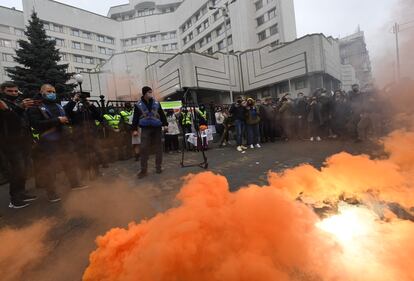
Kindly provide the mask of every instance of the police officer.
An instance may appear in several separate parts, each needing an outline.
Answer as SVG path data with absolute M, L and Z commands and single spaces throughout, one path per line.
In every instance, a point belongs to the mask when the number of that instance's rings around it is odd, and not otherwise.
M 28 109 L 28 115 L 31 125 L 39 135 L 39 139 L 34 154 L 34 158 L 36 174 L 36 186 L 46 190 L 49 202 L 57 202 L 61 200 L 60 196 L 56 193 L 56 177 L 59 170 L 57 168 L 62 168 L 68 179 L 72 190 L 86 188 L 86 186 L 80 184 L 77 174 L 76 167 L 76 157 L 74 157 L 74 149 L 70 137 L 70 132 L 68 127 L 69 121 L 64 109 L 57 101 L 56 90 L 52 85 L 46 84 L 41 87 L 40 94 L 41 104 L 34 108 Z
M 23 208 L 28 206 L 30 202 L 36 200 L 36 196 L 29 195 L 25 191 L 25 187 L 31 144 L 30 128 L 25 117 L 25 109 L 35 106 L 36 102 L 31 99 L 25 99 L 19 102 L 19 91 L 17 85 L 11 82 L 6 82 L 0 85 L 0 151 L 3 155 L 8 169 L 8 173 L 10 201 L 9 207 L 17 209 Z
M 83 97 L 81 93 L 75 93 L 71 101 L 68 102 L 64 107 L 66 114 L 70 120 L 73 132 L 72 133 L 72 138 L 76 146 L 76 151 L 80 165 L 82 178 L 90 176 L 90 180 L 96 178 L 99 174 L 99 163 L 104 163 L 104 158 L 99 147 L 98 141 L 99 135 L 99 129 L 97 125 L 103 122 L 101 114 L 98 108 L 89 102 L 86 97 Z
M 164 112 L 159 102 L 154 99 L 152 89 L 146 86 L 142 88 L 142 98 L 135 106 L 133 121 L 134 135 L 138 135 L 138 127 L 141 127 L 141 170 L 137 178 L 143 178 L 147 176 L 147 164 L 151 147 L 152 144 L 155 147 L 156 159 L 156 173 L 158 174 L 162 173 L 162 155 L 163 151 L 162 140 L 162 129 L 167 130 L 168 123 Z
M 132 127 L 133 109 L 131 103 L 127 102 L 124 104 L 124 108 L 125 109 L 120 112 L 121 118 L 120 126 L 122 138 L 122 152 L 125 158 L 125 159 L 129 159 L 131 157 L 132 147 L 132 138 L 131 140 L 132 132 Z
M 120 129 L 121 115 L 117 114 L 113 107 L 109 107 L 107 113 L 103 117 L 105 126 L 107 129 L 107 146 L 110 152 L 111 156 L 110 158 L 114 159 L 123 160 L 123 156 L 121 150 L 121 142 L 122 140 L 120 134 L 121 130 Z
M 184 107 L 181 109 L 181 113 L 179 116 L 179 122 L 181 126 L 183 134 L 184 134 L 183 143 L 183 148 L 187 149 L 185 150 L 190 150 L 191 146 L 186 140 L 185 137 L 186 134 L 192 133 L 192 121 L 191 114 L 188 110 L 188 109 Z

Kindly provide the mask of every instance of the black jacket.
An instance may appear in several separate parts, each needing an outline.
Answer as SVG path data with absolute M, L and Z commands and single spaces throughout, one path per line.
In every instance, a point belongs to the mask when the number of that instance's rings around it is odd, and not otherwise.
M 246 109 L 244 106 L 240 105 L 233 104 L 230 109 L 229 113 L 231 114 L 233 120 L 240 120 L 244 121 L 246 116 Z
M 133 128 L 138 128 L 139 126 L 139 121 L 143 113 L 142 112 L 136 104 L 135 106 L 133 118 L 133 125 L 132 123 Z M 168 126 L 168 122 L 165 114 L 163 110 L 162 109 L 161 104 L 158 111 L 158 113 L 160 117 L 160 121 L 162 122 L 162 126 Z M 148 103 L 142 96 L 141 100 L 147 107 L 150 112 L 151 110 L 153 105 L 154 99 L 150 99 Z
M 0 109 L 0 143 L 3 145 L 19 145 L 23 142 L 26 142 L 31 140 L 30 128 L 26 117 L 25 110 L 19 106 L 17 102 L 8 99 L 7 96 L 2 95 L 0 98 L 8 107 L 9 109 L 4 111 Z

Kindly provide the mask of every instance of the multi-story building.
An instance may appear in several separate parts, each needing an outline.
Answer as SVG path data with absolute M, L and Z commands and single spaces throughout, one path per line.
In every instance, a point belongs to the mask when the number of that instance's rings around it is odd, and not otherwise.
M 371 63 L 365 39 L 364 31 L 359 31 L 349 36 L 340 39 L 340 49 L 341 63 L 344 65 L 350 65 L 354 68 L 355 72 L 356 78 L 362 89 L 368 86 L 373 83 L 372 70 Z
M 175 53 L 185 51 L 194 51 L 211 54 L 225 49 L 227 44 L 231 52 L 261 47 L 270 44 L 275 45 L 296 39 L 296 30 L 293 0 L 239 0 L 229 5 L 229 14 L 225 16 L 222 9 L 212 9 L 223 7 L 228 0 L 132 0 L 127 4 L 110 8 L 108 16 L 103 16 L 81 9 L 51 0 L 23 0 L 23 11 L 0 7 L 0 48 L 2 55 L 0 59 L 0 80 L 6 80 L 5 68 L 14 66 L 12 57 L 18 40 L 25 37 L 22 32 L 33 10 L 37 12 L 39 17 L 43 22 L 48 35 L 55 40 L 62 54 L 62 63 L 69 63 L 71 72 L 90 72 L 95 70 L 115 53 L 134 50 L 149 50 L 153 52 Z

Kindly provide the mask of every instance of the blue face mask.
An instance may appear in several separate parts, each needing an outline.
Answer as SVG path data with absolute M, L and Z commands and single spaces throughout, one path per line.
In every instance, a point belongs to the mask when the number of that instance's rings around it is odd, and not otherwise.
M 56 101 L 56 93 L 48 93 L 44 96 L 46 100 L 51 101 Z

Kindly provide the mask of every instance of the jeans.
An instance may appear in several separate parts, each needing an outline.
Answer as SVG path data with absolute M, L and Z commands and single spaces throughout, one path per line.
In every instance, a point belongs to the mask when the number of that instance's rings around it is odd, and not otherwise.
M 259 141 L 260 129 L 259 124 L 249 125 L 248 123 L 247 127 L 248 139 L 248 145 L 255 145 L 259 143 Z
M 153 147 L 156 155 L 156 159 L 155 163 L 156 165 L 156 169 L 161 169 L 163 153 L 162 138 L 162 132 L 161 127 L 143 127 L 141 134 L 141 172 L 147 173 L 148 161 L 151 148 Z
M 245 128 L 245 121 L 243 120 L 235 120 L 236 136 L 237 146 L 238 146 L 242 145 L 244 132 Z

